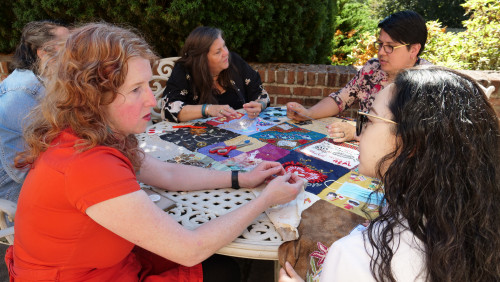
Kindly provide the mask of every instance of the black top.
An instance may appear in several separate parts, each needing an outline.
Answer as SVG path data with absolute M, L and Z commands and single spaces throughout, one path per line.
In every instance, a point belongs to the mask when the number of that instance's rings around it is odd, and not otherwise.
M 243 104 L 255 100 L 265 100 L 269 105 L 269 98 L 268 94 L 263 87 L 259 73 L 250 67 L 237 53 L 230 52 L 230 62 L 236 71 L 231 71 L 230 75 L 233 86 L 226 89 L 224 93 L 215 96 L 218 104 L 225 105 L 230 105 L 233 109 L 238 109 L 242 108 Z M 199 104 L 199 97 L 194 95 L 192 88 L 192 84 L 191 75 L 182 63 L 177 63 L 174 67 L 163 94 L 164 104 L 164 117 L 170 121 L 177 121 L 178 114 L 184 105 L 195 105 Z

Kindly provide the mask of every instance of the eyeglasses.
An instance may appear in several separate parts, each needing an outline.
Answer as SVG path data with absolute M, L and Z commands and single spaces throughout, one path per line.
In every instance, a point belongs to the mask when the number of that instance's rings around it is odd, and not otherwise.
M 362 129 L 367 121 L 368 121 L 368 117 L 370 117 L 382 120 L 390 123 L 397 124 L 397 123 L 391 120 L 377 116 L 373 115 L 360 111 L 358 111 L 358 114 L 356 122 L 356 135 L 359 136 L 360 136 Z
M 380 50 L 382 48 L 384 49 L 385 53 L 390 54 L 394 51 L 394 49 L 409 45 L 411 44 L 398 45 L 400 46 L 383 45 L 383 43 L 378 42 L 374 42 L 373 45 L 376 48 L 374 49 Z

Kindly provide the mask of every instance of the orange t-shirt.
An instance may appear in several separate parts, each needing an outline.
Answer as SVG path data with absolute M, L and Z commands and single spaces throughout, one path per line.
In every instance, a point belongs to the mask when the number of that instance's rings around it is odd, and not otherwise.
M 132 251 L 134 244 L 120 237 L 93 221 L 86 213 L 87 208 L 100 202 L 139 190 L 134 170 L 129 160 L 117 150 L 109 147 L 99 146 L 83 152 L 77 152 L 74 147 L 77 137 L 68 131 L 64 131 L 53 142 L 51 147 L 39 156 L 24 183 L 17 206 L 15 225 L 15 240 L 13 248 L 13 260 L 10 268 L 11 276 L 17 277 L 16 281 L 42 279 L 47 278 L 62 281 L 138 281 L 138 274 L 144 267 Z M 197 277 L 202 277 L 201 265 L 193 268 L 177 266 L 176 272 L 188 272 Z

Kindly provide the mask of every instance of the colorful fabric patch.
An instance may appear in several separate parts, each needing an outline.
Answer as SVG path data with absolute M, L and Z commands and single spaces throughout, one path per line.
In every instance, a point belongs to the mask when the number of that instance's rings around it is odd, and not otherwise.
M 259 117 L 266 121 L 275 123 L 280 123 L 288 120 L 288 118 L 286 112 L 286 107 L 269 107 L 264 110 L 264 111 L 260 113 Z
M 263 160 L 256 157 L 257 153 L 257 152 L 254 151 L 253 153 L 243 153 L 235 157 L 221 161 L 221 163 L 228 167 L 232 170 L 246 171 L 250 171 L 263 161 Z
M 283 123 L 272 127 L 264 131 L 251 135 L 251 137 L 261 140 L 261 141 L 269 143 L 281 148 L 292 150 L 304 145 L 311 143 L 326 136 L 326 135 L 304 129 L 288 123 Z
M 337 206 L 355 213 L 366 218 L 374 218 L 378 216 L 381 200 L 383 196 L 383 189 L 380 180 L 362 175 L 355 171 L 351 171 L 340 178 L 318 194 L 319 197 Z M 363 211 L 363 208 L 368 213 L 368 217 Z
M 219 128 L 213 126 L 205 123 L 195 123 L 194 126 L 201 127 L 207 127 L 205 128 L 178 128 L 160 135 L 160 138 L 164 140 L 186 148 L 189 150 L 194 152 L 201 148 L 214 144 L 222 142 L 234 138 L 238 136 L 236 133 Z
M 296 174 L 302 178 L 306 179 L 309 183 L 317 183 L 324 182 L 327 178 L 327 176 L 323 174 L 319 171 L 313 170 L 301 163 L 297 162 L 290 161 L 282 164 L 286 172 L 292 173 Z
M 224 116 L 222 117 L 214 117 L 212 118 L 208 121 L 206 123 L 211 125 L 216 126 L 235 120 L 242 118 L 242 117 L 246 115 L 240 112 L 237 112 L 237 117 L 233 118 Z
M 250 154 L 257 153 L 255 156 L 256 158 L 269 161 L 276 161 L 284 157 L 290 153 L 290 151 L 288 150 L 277 147 L 271 144 L 266 144 L 266 145 L 255 150 L 248 152 Z
M 245 116 L 239 119 L 235 120 L 222 124 L 218 125 L 218 127 L 240 134 L 245 135 L 250 135 L 267 129 L 275 125 L 275 123 L 269 122 L 264 120 L 259 117 L 252 119 L 245 115 Z
M 175 163 L 194 166 L 205 168 L 213 169 L 214 170 L 229 171 L 230 169 L 226 166 L 217 161 L 200 153 L 194 152 L 184 153 L 175 157 L 166 161 L 170 163 Z
M 243 152 L 238 149 L 234 149 L 229 151 L 230 152 L 226 155 L 221 155 L 216 153 L 210 153 L 210 150 L 214 148 L 219 146 L 221 147 L 225 147 L 229 146 L 227 145 L 223 142 L 214 144 L 201 148 L 199 148 L 197 152 L 198 152 L 207 156 L 217 161 L 222 161 L 239 155 L 243 153 Z
M 242 152 L 247 152 L 255 150 L 267 145 L 268 144 L 257 139 L 245 135 L 241 135 L 235 138 L 231 139 L 230 139 L 224 142 L 227 145 L 235 145 L 243 143 L 252 143 L 248 145 L 236 149 Z
M 187 153 L 192 153 L 188 149 L 166 141 L 162 140 L 159 136 L 155 135 L 149 136 L 144 136 L 144 139 L 139 141 L 139 147 L 146 153 L 162 161 L 167 161 L 180 155 Z
M 349 170 L 343 167 L 312 158 L 296 151 L 291 151 L 288 155 L 278 160 L 283 166 L 287 166 L 288 170 L 292 172 L 296 171 L 305 173 L 303 177 L 309 177 L 312 181 L 307 184 L 306 191 L 314 194 L 318 194 L 339 178 L 349 172 Z M 292 161 L 294 165 L 291 165 Z
M 358 157 L 359 155 L 359 150 L 351 148 L 355 146 L 341 146 L 342 143 L 335 143 L 332 139 L 328 138 L 324 138 L 317 141 L 311 144 L 298 148 L 297 151 L 309 156 L 331 163 L 342 166 L 346 168 L 351 169 L 355 168 L 359 163 Z
M 248 171 L 252 169 L 264 160 L 269 161 L 275 161 L 289 154 L 290 151 L 275 146 L 270 144 L 265 144 L 264 146 L 246 153 L 243 153 L 235 157 L 221 161 L 225 165 L 229 167 L 233 170 L 237 170 Z M 226 140 L 226 145 L 228 142 Z

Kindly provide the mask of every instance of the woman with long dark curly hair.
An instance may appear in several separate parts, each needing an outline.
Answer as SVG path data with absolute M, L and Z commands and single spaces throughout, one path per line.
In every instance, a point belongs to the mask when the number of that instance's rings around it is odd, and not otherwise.
M 458 72 L 438 67 L 407 69 L 397 76 L 393 85 L 389 86 L 380 93 L 369 113 L 360 113 L 357 130 L 360 134 L 360 173 L 381 178 L 385 189 L 384 206 L 378 218 L 374 219 L 365 231 L 352 233 L 333 244 L 329 250 L 321 274 L 321 281 L 345 281 L 346 277 L 352 280 L 363 281 L 498 281 L 500 277 L 500 204 L 499 120 L 483 92 L 476 82 Z M 286 271 L 296 279 L 293 269 L 288 264 Z M 291 281 L 282 269 L 282 281 Z

